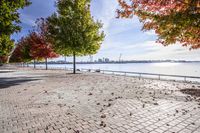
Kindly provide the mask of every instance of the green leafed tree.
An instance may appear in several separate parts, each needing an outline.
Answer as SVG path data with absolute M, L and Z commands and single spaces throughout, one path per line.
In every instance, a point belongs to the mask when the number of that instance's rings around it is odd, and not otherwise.
M 14 41 L 10 39 L 10 37 L 6 35 L 0 35 L 0 64 L 1 64 L 5 63 L 8 59 L 8 53 L 10 53 L 10 50 L 11 52 L 14 46 Z
M 30 1 L 28 0 L 0 0 L 0 58 L 0 62 L 5 62 L 5 60 L 1 60 L 7 58 L 10 53 L 12 50 L 14 46 L 14 41 L 10 39 L 10 37 L 13 33 L 21 31 L 20 30 L 20 25 L 19 27 L 20 19 L 18 10 L 24 8 L 24 7 L 29 5 L 30 3 Z
M 91 55 L 97 53 L 105 36 L 103 32 L 99 29 L 103 26 L 102 25 L 99 21 L 95 21 L 91 15 L 90 8 L 90 0 L 58 0 L 57 3 L 57 12 L 48 18 L 47 17 L 48 29 L 49 30 L 48 35 L 51 40 L 55 50 L 61 55 L 69 56 L 73 56 L 73 72 L 75 75 L 76 71 L 76 56 L 82 56 Z

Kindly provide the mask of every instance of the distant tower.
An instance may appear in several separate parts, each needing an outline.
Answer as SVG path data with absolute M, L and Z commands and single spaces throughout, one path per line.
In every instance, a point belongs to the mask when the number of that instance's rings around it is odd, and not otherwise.
M 66 63 L 66 56 L 64 56 L 64 63 Z
M 119 59 L 119 63 L 120 61 L 121 63 L 122 53 L 120 53 Z
M 93 62 L 93 56 L 91 55 L 89 56 L 90 62 Z

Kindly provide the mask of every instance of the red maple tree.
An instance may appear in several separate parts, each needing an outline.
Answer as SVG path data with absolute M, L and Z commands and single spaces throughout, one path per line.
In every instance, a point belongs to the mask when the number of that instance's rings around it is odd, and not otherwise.
M 159 42 L 166 46 L 174 43 L 179 42 L 184 46 L 189 46 L 192 48 L 190 49 L 195 49 L 200 48 L 200 1 L 198 0 L 118 0 L 121 7 L 121 8 L 117 10 L 118 14 L 118 18 L 131 18 L 135 15 L 139 17 L 140 20 L 143 24 L 143 29 L 141 30 L 155 30 L 155 32 L 158 36 L 158 42 Z
M 32 58 L 30 55 L 30 47 L 31 47 L 28 42 L 28 36 L 26 37 L 22 37 L 16 44 L 16 46 L 13 52 L 12 53 L 11 57 L 10 58 L 10 62 L 29 62 L 33 59 Z
M 6 62 L 8 57 L 6 56 L 0 56 L 0 65 L 5 62 Z
M 46 35 L 48 32 L 48 27 L 44 18 L 41 18 L 36 21 L 37 26 L 36 29 L 36 30 L 30 33 L 29 43 L 30 43 L 32 47 L 31 48 L 31 56 L 34 57 L 32 58 L 37 60 L 44 59 L 45 59 L 46 67 L 47 70 L 47 59 L 50 58 L 55 58 L 59 56 L 59 55 L 54 52 L 51 42 L 49 40 Z
M 24 38 L 22 38 L 16 46 L 16 47 L 12 55 L 12 59 L 11 57 L 12 62 L 21 62 L 26 60 L 27 62 L 27 59 L 36 60 L 40 60 L 45 59 L 46 65 L 46 70 L 47 68 L 47 59 L 50 58 L 55 58 L 59 56 L 59 55 L 55 53 L 52 47 L 52 45 L 48 40 L 46 37 L 47 27 L 44 19 L 38 19 L 37 24 L 37 28 L 36 30 L 31 32 Z
M 35 33 L 37 32 L 33 32 L 28 36 L 30 36 L 28 40 L 29 44 L 31 45 L 30 52 L 30 56 L 35 60 L 40 60 L 45 59 L 46 65 L 46 70 L 47 68 L 47 59 L 50 58 L 55 58 L 59 56 L 59 55 L 55 53 L 52 47 L 52 44 L 46 41 L 43 37 L 44 36 L 40 36 L 40 34 Z

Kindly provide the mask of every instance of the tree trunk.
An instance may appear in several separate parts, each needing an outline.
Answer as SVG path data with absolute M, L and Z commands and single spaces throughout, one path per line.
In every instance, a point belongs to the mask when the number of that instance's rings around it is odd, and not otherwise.
M 73 74 L 76 74 L 76 55 L 74 51 L 73 54 Z
M 34 70 L 36 67 L 36 62 L 34 58 Z
M 8 64 L 10 60 L 10 57 L 12 56 L 8 56 L 6 62 Z
M 46 65 L 48 65 L 47 60 L 47 58 L 45 58 L 46 70 L 48 70 L 48 66 Z
M 65 66 L 65 71 L 66 69 L 66 56 L 64 57 L 65 59 L 65 64 L 64 62 Z

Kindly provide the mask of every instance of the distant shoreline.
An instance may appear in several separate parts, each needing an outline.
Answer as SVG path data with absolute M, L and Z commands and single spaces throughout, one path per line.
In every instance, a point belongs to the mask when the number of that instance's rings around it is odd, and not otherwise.
M 76 62 L 76 64 L 124 64 L 139 63 L 200 63 L 200 61 L 124 61 L 122 62 Z M 53 62 L 49 61 L 48 64 L 56 64 L 54 65 L 61 64 L 73 64 L 73 62 L 65 62 L 67 63 L 63 62 Z M 37 64 L 43 64 L 46 62 L 37 62 Z

